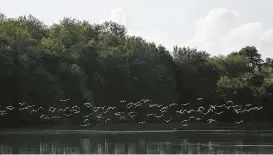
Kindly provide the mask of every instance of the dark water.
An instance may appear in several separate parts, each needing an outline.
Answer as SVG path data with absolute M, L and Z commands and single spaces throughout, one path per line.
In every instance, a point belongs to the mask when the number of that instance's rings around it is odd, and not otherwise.
M 45 154 L 78 154 L 82 153 L 95 154 L 161 154 L 181 154 L 179 153 L 188 154 L 188 153 L 195 154 L 202 154 L 213 153 L 217 154 L 234 153 L 238 154 L 255 153 L 273 153 L 273 131 L 227 131 L 182 131 L 178 132 L 166 132 L 144 133 L 98 133 L 62 134 L 0 134 L 0 154 L 36 154 L 40 153 Z

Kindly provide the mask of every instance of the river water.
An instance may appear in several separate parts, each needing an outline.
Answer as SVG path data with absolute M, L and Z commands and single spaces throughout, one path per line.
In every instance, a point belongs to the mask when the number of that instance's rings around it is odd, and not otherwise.
M 238 154 L 255 153 L 273 153 L 273 131 L 242 131 L 237 130 L 227 131 L 229 130 L 221 131 L 202 131 L 198 130 L 199 131 L 155 132 L 133 132 L 115 133 L 111 132 L 107 133 L 103 132 L 90 132 L 72 133 L 68 134 L 60 133 L 40 133 L 36 134 L 30 133 L 4 134 L 0 134 L 0 154 L 40 154 L 38 153 L 47 154 L 78 154 L 82 153 L 89 154 L 164 154 L 211 154 L 219 154 L 234 153 Z

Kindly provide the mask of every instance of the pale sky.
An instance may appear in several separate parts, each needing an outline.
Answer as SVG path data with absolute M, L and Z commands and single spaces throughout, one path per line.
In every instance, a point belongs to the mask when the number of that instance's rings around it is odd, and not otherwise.
M 239 49 L 247 45 L 255 45 L 264 57 L 273 57 L 273 1 L 271 0 L 177 0 L 79 0 L 75 1 L 69 0 L 0 0 L 0 12 L 4 13 L 7 17 L 17 17 L 21 15 L 27 15 L 31 14 L 44 22 L 45 24 L 50 25 L 57 22 L 65 17 L 72 17 L 77 19 L 90 21 L 92 23 L 100 23 L 108 20 L 112 20 L 126 26 L 129 34 L 133 34 L 142 37 L 148 41 L 152 41 L 157 44 L 161 44 L 171 50 L 174 45 L 195 47 L 200 50 L 204 50 L 213 55 L 226 54 Z

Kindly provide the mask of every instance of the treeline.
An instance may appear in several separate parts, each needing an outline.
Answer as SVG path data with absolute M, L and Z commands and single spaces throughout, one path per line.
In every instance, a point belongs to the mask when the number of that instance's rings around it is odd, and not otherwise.
M 75 19 L 65 18 L 59 23 L 48 26 L 33 16 L 13 18 L 8 18 L 1 13 L 0 21 L 0 104 L 5 105 L 15 105 L 26 100 L 30 104 L 36 104 L 47 107 L 60 104 L 60 100 L 70 98 L 70 105 L 78 105 L 82 107 L 84 102 L 89 102 L 99 106 L 105 105 L 109 106 L 124 107 L 119 100 L 136 101 L 143 99 L 149 99 L 158 104 L 166 105 L 175 102 L 181 104 L 191 101 L 191 106 L 196 106 L 194 101 L 201 96 L 204 100 L 204 104 L 221 104 L 229 100 L 242 104 L 262 105 L 264 109 L 261 115 L 253 119 L 263 121 L 273 120 L 272 106 L 273 96 L 273 61 L 270 57 L 263 61 L 260 54 L 255 47 L 249 46 L 225 56 L 219 56 L 213 57 L 204 51 L 200 51 L 186 47 L 174 47 L 173 51 L 168 51 L 163 46 L 148 42 L 139 37 L 126 35 L 126 27 L 110 21 L 100 24 L 91 24 L 86 21 L 79 21 Z

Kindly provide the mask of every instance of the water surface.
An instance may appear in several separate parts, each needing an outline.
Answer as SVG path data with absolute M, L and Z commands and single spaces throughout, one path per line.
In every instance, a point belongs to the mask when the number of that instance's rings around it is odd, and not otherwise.
M 266 131 L 241 131 L 243 130 L 231 131 L 226 130 L 218 131 L 207 131 L 190 131 L 168 132 L 91 132 L 63 133 L 35 133 L 0 134 L 0 154 L 7 154 L 11 153 L 16 154 L 40 154 L 38 153 L 47 154 L 78 154 L 82 153 L 89 154 L 158 154 L 181 154 L 179 153 L 188 154 L 188 153 L 195 154 L 201 153 L 199 154 L 215 153 L 213 154 L 232 153 L 242 154 L 251 153 L 273 153 L 273 131 L 268 130 Z

